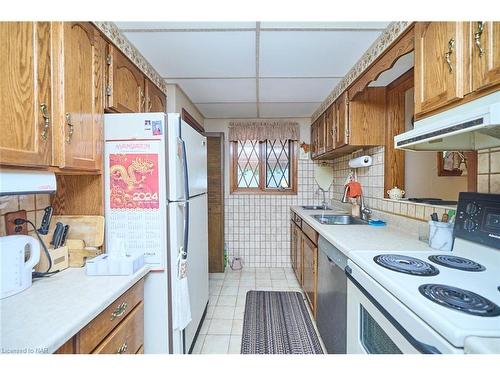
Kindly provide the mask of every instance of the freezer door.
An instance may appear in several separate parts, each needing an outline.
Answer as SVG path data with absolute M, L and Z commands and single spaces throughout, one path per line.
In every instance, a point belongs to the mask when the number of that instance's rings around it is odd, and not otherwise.
M 167 165 L 168 199 L 170 201 L 180 201 L 188 199 L 187 187 L 188 181 L 186 171 L 186 153 L 185 144 L 181 137 L 181 122 L 180 115 L 175 113 L 170 113 L 167 115 L 168 121 L 168 126 L 166 147 L 167 147 L 166 153 L 168 161 Z
M 185 346 L 187 351 L 191 348 L 196 333 L 202 322 L 202 318 L 206 307 L 208 303 L 209 292 L 208 279 L 208 231 L 207 218 L 208 214 L 207 201 L 207 195 L 203 194 L 189 200 L 190 211 L 189 220 L 189 232 L 187 258 L 188 280 L 192 320 L 185 330 Z
M 104 114 L 104 137 L 105 141 L 127 140 L 143 140 L 162 139 L 168 129 L 165 128 L 166 122 L 166 117 L 165 113 L 122 113 L 118 114 Z
M 181 121 L 181 137 L 185 144 L 186 149 L 189 189 L 189 198 L 207 192 L 207 153 L 206 138 L 195 130 L 189 125 L 183 121 Z

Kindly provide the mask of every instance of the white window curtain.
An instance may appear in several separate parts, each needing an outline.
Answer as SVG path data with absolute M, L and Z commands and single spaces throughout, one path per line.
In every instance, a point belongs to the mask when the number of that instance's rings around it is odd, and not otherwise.
M 240 141 L 253 140 L 262 141 L 271 140 L 269 141 L 279 140 L 283 141 L 288 140 L 299 140 L 300 132 L 298 122 L 278 121 L 244 121 L 242 122 L 230 122 L 229 127 L 229 141 Z

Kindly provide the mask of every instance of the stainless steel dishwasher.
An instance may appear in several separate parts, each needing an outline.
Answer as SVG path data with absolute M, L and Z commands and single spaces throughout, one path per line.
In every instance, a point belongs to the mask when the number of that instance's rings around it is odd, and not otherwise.
M 321 235 L 319 239 L 318 266 L 318 277 L 317 308 L 316 321 L 319 332 L 328 353 L 333 354 L 346 354 L 347 299 L 347 279 L 344 270 L 347 265 L 347 257 L 341 252 L 326 240 Z

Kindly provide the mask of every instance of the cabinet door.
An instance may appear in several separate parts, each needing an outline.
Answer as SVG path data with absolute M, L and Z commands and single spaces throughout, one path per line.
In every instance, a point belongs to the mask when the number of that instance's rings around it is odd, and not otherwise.
M 349 143 L 349 126 L 348 113 L 349 115 L 348 106 L 348 97 L 346 91 L 336 100 L 335 105 L 336 108 L 335 113 L 336 117 L 335 126 L 335 143 L 334 148 L 336 149 L 344 146 Z
M 418 22 L 415 26 L 415 115 L 417 116 L 458 100 L 463 97 L 467 81 L 467 73 L 468 65 L 466 61 L 466 40 L 464 32 L 465 23 L 459 22 Z
M 368 146 L 383 145 L 385 141 L 384 137 L 385 133 L 386 119 L 386 91 L 385 87 L 367 87 L 356 96 L 355 100 L 350 101 L 348 110 L 349 116 L 349 144 L 356 146 Z
M 100 170 L 102 162 L 104 98 L 104 71 L 105 67 L 104 56 L 105 42 L 95 27 L 87 22 L 54 22 L 53 26 L 55 42 L 61 49 L 55 71 L 59 71 L 58 87 L 54 89 L 58 98 L 57 109 L 57 119 L 62 128 L 55 148 L 54 157 L 61 168 L 72 168 L 82 170 Z
M 317 248 L 312 241 L 311 241 L 305 236 L 301 236 L 302 238 L 303 263 L 302 268 L 303 271 L 302 276 L 302 287 L 309 302 L 313 315 L 315 317 L 316 305 L 317 283 Z
M 311 154 L 311 158 L 315 158 L 318 154 L 318 120 L 316 120 L 311 126 L 311 148 L 310 150 Z
M 324 113 L 319 117 L 318 121 L 317 132 L 318 132 L 317 137 L 317 151 L 318 155 L 324 154 L 325 150 L 325 113 Z
M 329 152 L 329 151 L 333 150 L 335 143 L 335 129 L 336 131 L 335 124 L 336 120 L 335 111 L 335 105 L 333 104 L 325 111 L 325 152 Z
M 0 139 L 0 164 L 31 166 L 47 166 L 51 164 L 52 125 L 51 76 L 51 39 L 50 22 L 0 22 L 0 86 L 0 131 L 2 135 Z
M 490 21 L 484 22 L 470 22 L 471 39 L 473 44 L 471 53 L 472 69 L 472 89 L 473 91 L 485 88 L 500 83 L 500 22 L 494 22 Z
M 116 112 L 128 112 L 136 113 L 144 111 L 146 96 L 145 98 L 144 85 L 145 81 L 141 71 L 122 53 L 115 47 L 109 44 L 109 54 L 107 58 L 108 68 L 108 86 L 106 87 L 107 103 L 107 109 Z
M 166 112 L 166 95 L 155 85 L 147 78 L 145 81 L 146 105 L 145 112 Z
M 292 267 L 295 273 L 297 279 L 300 284 L 302 280 L 302 253 L 300 233 L 300 228 L 291 220 L 291 259 Z

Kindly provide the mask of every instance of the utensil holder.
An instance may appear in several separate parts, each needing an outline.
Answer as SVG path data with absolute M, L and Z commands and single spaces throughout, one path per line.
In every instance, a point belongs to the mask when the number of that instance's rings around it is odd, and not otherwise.
M 67 246 L 63 246 L 56 249 L 52 248 L 48 248 L 49 255 L 52 261 L 52 266 L 49 272 L 58 271 L 66 270 L 69 266 L 69 255 Z M 47 257 L 42 249 L 39 262 L 34 269 L 38 272 L 46 272 L 49 264 Z
M 442 222 L 432 221 L 428 221 L 429 225 L 429 241 L 428 243 L 431 248 L 438 250 L 447 251 L 451 251 L 453 246 L 453 223 Z

